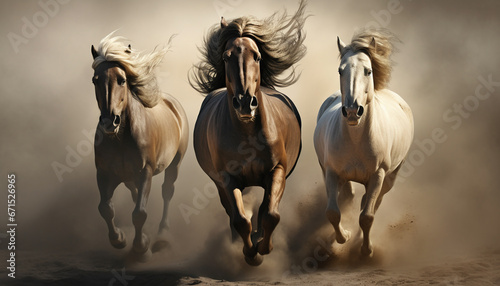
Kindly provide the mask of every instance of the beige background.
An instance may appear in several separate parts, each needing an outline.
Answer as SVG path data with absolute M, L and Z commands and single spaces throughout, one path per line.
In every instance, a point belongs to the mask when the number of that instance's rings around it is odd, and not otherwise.
M 229 242 L 228 219 L 216 196 L 201 202 L 206 205 L 186 223 L 180 210 L 183 205 L 193 207 L 199 201 L 195 190 L 213 189 L 209 179 L 197 165 L 191 143 L 181 169 L 170 211 L 173 250 L 154 258 L 149 266 L 173 268 L 183 272 L 223 279 L 279 279 L 293 265 L 299 265 L 311 255 L 319 237 L 326 239 L 332 230 L 323 214 L 326 196 L 312 141 L 317 111 L 325 98 L 339 88 L 337 34 L 347 43 L 356 29 L 372 24 L 385 26 L 398 35 L 403 43 L 394 58 L 396 62 L 390 88 L 401 95 L 413 109 L 415 120 L 415 140 L 428 143 L 436 127 L 447 136 L 444 143 L 435 143 L 435 150 L 425 153 L 420 144 L 412 144 L 410 165 L 415 167 L 386 197 L 376 218 L 373 230 L 377 268 L 443 261 L 451 257 L 473 255 L 500 248 L 498 173 L 500 169 L 498 114 L 500 86 L 492 87 L 491 97 L 484 100 L 474 100 L 480 77 L 500 83 L 498 41 L 500 4 L 495 1 L 318 1 L 311 0 L 306 9 L 310 16 L 305 24 L 307 55 L 296 67 L 303 74 L 295 85 L 279 90 L 290 96 L 298 108 L 303 120 L 303 151 L 295 171 L 289 179 L 281 206 L 282 220 L 275 233 L 275 249 L 258 269 L 251 269 L 243 263 L 240 241 L 231 246 Z M 96 268 L 106 282 L 112 267 L 118 267 L 124 252 L 113 250 L 107 241 L 106 227 L 97 210 L 98 196 L 92 154 L 86 154 L 71 173 L 64 173 L 60 183 L 52 167 L 53 161 L 65 164 L 68 148 L 75 149 L 89 143 L 84 133 L 94 130 L 99 114 L 91 81 L 92 76 L 90 46 L 115 29 L 130 40 L 134 48 L 147 51 L 167 42 L 171 35 L 177 35 L 157 74 L 162 90 L 176 97 L 183 104 L 189 119 L 191 133 L 203 98 L 188 85 L 187 73 L 200 57 L 197 47 L 210 26 L 216 24 L 222 13 L 228 20 L 248 13 L 263 18 L 282 8 L 294 13 L 298 5 L 297 1 L 220 0 L 212 1 L 74 1 L 58 5 L 58 10 L 36 32 L 15 50 L 7 35 L 12 32 L 22 37 L 23 19 L 43 21 L 43 10 L 38 1 L 3 1 L 0 5 L 1 76 L 0 80 L 1 176 L 14 172 L 17 176 L 17 207 L 19 259 L 24 260 L 48 252 L 77 272 Z M 131 213 L 133 206 L 129 195 L 121 185 L 115 195 L 118 223 L 124 226 L 132 242 Z M 163 178 L 154 179 L 150 200 L 147 231 L 155 234 L 162 205 L 159 189 Z M 358 246 L 354 242 L 338 253 L 339 258 L 321 269 L 332 270 L 349 262 Z M 19 275 L 41 276 L 43 271 L 34 263 L 18 267 Z M 0 233 L 5 233 L 6 211 L 6 191 L 0 197 Z M 350 217 L 353 230 L 357 228 L 356 204 Z M 454 111 L 456 104 L 470 106 L 464 112 Z M 96 260 L 114 262 L 96 267 Z M 255 190 L 259 203 L 262 190 Z M 3 254 L 6 245 L 4 240 L 0 244 Z M 358 187 L 356 195 L 361 196 L 363 189 Z

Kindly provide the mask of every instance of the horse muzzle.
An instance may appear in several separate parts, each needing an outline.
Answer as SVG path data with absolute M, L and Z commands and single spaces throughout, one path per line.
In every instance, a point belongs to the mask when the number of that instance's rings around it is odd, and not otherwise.
M 254 121 L 258 105 L 258 101 L 256 96 L 243 96 L 239 97 L 242 99 L 238 99 L 235 95 L 232 100 L 233 106 L 240 121 L 245 122 L 247 122 Z
M 346 118 L 348 126 L 357 126 L 359 123 L 362 116 L 364 112 L 364 110 L 363 106 L 351 107 L 346 107 L 344 104 L 342 107 L 342 115 Z
M 115 115 L 105 116 L 101 115 L 99 118 L 99 126 L 104 133 L 109 134 L 117 134 L 119 130 L 121 119 L 120 115 Z

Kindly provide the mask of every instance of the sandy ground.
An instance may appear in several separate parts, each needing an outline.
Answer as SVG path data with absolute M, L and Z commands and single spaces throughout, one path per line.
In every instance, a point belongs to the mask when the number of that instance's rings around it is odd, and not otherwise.
M 60 255 L 45 253 L 19 253 L 19 258 L 24 260 L 19 266 L 17 279 L 0 278 L 2 285 L 376 285 L 500 285 L 500 249 L 492 249 L 465 256 L 461 255 L 451 256 L 442 259 L 408 264 L 386 265 L 382 262 L 364 261 L 346 266 L 331 258 L 318 268 L 311 264 L 305 268 L 297 269 L 289 268 L 297 274 L 286 274 L 281 277 L 270 277 L 266 271 L 262 274 L 255 270 L 252 275 L 244 274 L 243 278 L 231 279 L 195 274 L 181 264 L 173 265 L 160 269 L 140 270 L 133 267 L 126 268 L 118 258 L 103 257 L 102 254 L 88 253 L 82 253 L 78 255 Z M 116 268 L 109 271 L 111 265 Z

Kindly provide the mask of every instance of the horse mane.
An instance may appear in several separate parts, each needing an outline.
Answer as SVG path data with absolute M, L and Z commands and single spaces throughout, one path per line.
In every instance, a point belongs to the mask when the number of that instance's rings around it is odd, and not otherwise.
M 211 28 L 205 38 L 203 47 L 199 49 L 203 56 L 202 61 L 193 66 L 194 70 L 189 78 L 190 85 L 199 92 L 207 94 L 215 90 L 226 86 L 225 81 L 225 68 L 222 56 L 228 40 L 238 37 L 249 37 L 256 42 L 262 59 L 260 65 L 261 85 L 269 88 L 289 86 L 297 81 L 299 77 L 295 72 L 293 65 L 305 56 L 306 48 L 303 44 L 305 37 L 303 29 L 306 18 L 305 13 L 305 1 L 301 0 L 297 12 L 292 16 L 287 15 L 286 10 L 281 13 L 276 12 L 266 19 L 258 19 L 252 16 L 246 16 L 235 19 L 228 23 L 227 27 L 223 28 L 218 24 Z M 287 76 L 280 78 L 278 77 L 289 68 L 292 68 Z
M 169 51 L 169 45 L 160 49 L 156 49 L 150 53 L 144 54 L 131 49 L 130 45 L 126 46 L 123 41 L 126 40 L 124 37 L 118 36 L 113 37 L 114 31 L 102 39 L 98 46 L 97 51 L 98 56 L 94 60 L 92 67 L 95 70 L 102 62 L 117 62 L 123 69 L 126 73 L 127 77 L 127 81 L 133 96 L 137 99 L 146 107 L 154 107 L 162 98 L 154 70 L 162 61 L 164 56 Z
M 393 51 L 397 51 L 394 44 L 402 42 L 393 34 L 386 29 L 375 29 L 363 29 L 354 34 L 350 44 L 344 48 L 340 55 L 341 59 L 348 51 L 358 52 L 360 51 L 366 53 L 369 57 L 371 61 L 373 71 L 374 87 L 375 90 L 380 90 L 386 88 L 390 80 L 392 70 L 393 62 L 391 58 Z M 375 42 L 375 46 L 371 45 L 373 39 Z

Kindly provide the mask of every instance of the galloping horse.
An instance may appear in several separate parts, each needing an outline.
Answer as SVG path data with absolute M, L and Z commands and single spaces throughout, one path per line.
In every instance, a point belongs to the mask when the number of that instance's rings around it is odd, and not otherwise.
M 115 189 L 122 181 L 129 188 L 136 205 L 132 215 L 135 232 L 135 238 L 133 242 L 133 251 L 141 256 L 149 252 L 149 239 L 143 232 L 143 226 L 147 217 L 146 207 L 151 187 L 152 176 L 165 171 L 162 192 L 164 203 L 163 215 L 160 223 L 158 237 L 152 250 L 157 250 L 167 245 L 165 235 L 168 228 L 167 217 L 168 207 L 174 191 L 174 183 L 177 177 L 180 163 L 186 150 L 188 139 L 188 124 L 184 111 L 179 102 L 170 96 L 162 95 L 157 84 L 154 69 L 160 63 L 168 49 L 165 48 L 143 55 L 124 45 L 121 37 L 112 37 L 113 32 L 100 41 L 97 51 L 92 45 L 91 51 L 94 59 L 92 66 L 94 73 L 92 80 L 95 87 L 96 98 L 101 113 L 95 137 L 95 163 L 97 170 L 97 181 L 100 193 L 99 212 L 106 222 L 109 230 L 109 239 L 114 248 L 124 248 L 126 244 L 125 234 L 114 224 L 114 208 L 111 200 Z
M 228 23 L 222 17 L 220 27 L 214 27 L 205 40 L 204 61 L 196 66 L 197 71 L 191 79 L 196 82 L 191 85 L 200 92 L 208 94 L 203 102 L 196 123 L 194 133 L 194 146 L 197 159 L 201 167 L 214 182 L 218 189 L 221 202 L 230 218 L 230 223 L 234 241 L 237 232 L 244 241 L 243 252 L 247 263 L 255 266 L 261 264 L 263 259 L 261 255 L 269 254 L 273 249 L 271 236 L 280 219 L 278 207 L 284 191 L 286 178 L 291 174 L 298 159 L 301 148 L 301 120 L 298 112 L 292 101 L 285 95 L 275 90 L 273 86 L 286 86 L 295 82 L 297 78 L 292 70 L 288 77 L 281 79 L 277 77 L 305 55 L 304 37 L 302 30 L 305 21 L 304 12 L 304 5 L 302 1 L 298 10 L 293 16 L 272 14 L 268 19 L 260 20 L 250 17 L 240 17 Z M 246 216 L 242 198 L 242 191 L 248 186 L 258 186 L 264 188 L 264 197 L 258 213 L 258 223 L 257 232 L 252 232 L 251 217 Z
M 334 228 L 336 241 L 342 244 L 349 239 L 350 233 L 341 226 L 340 206 L 354 196 L 352 182 L 357 182 L 365 185 L 366 191 L 362 199 L 359 223 L 363 233 L 363 243 L 360 252 L 365 256 L 373 256 L 373 251 L 369 234 L 375 215 L 384 195 L 392 188 L 399 170 L 404 161 L 413 139 L 413 117 L 410 107 L 400 96 L 386 88 L 392 68 L 390 58 L 396 38 L 386 30 L 364 30 L 353 37 L 351 44 L 347 46 L 337 37 L 341 60 L 339 69 L 340 79 L 340 89 L 325 101 L 319 111 L 314 138 L 314 143 L 319 162 L 322 168 L 328 196 L 327 216 Z

